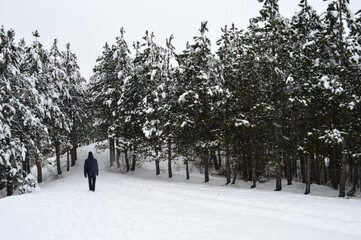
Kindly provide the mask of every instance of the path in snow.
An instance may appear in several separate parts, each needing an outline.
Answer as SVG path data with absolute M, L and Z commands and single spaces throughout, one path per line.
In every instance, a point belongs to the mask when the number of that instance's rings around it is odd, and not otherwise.
M 95 192 L 88 192 L 87 180 L 83 175 L 83 162 L 90 147 L 84 147 L 79 155 L 78 165 L 64 178 L 42 186 L 42 191 L 30 194 L 5 198 L 0 200 L 0 239 L 50 240 L 55 239 L 79 240 L 84 239 L 124 240 L 201 239 L 264 240 L 269 239 L 286 240 L 309 239 L 346 240 L 361 239 L 361 201 L 352 200 L 299 195 L 287 193 L 249 190 L 212 186 L 206 184 L 176 183 L 140 178 L 134 176 L 109 172 L 106 167 L 108 159 L 106 154 L 99 155 L 93 151 L 99 162 L 100 170 Z

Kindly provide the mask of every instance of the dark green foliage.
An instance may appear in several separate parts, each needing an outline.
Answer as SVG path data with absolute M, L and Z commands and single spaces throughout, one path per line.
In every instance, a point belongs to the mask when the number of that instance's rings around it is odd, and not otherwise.
M 278 0 L 260 0 L 262 6 L 259 16 L 251 19 L 247 30 L 240 30 L 234 25 L 223 27 L 216 54 L 212 54 L 210 41 L 207 37 L 207 22 L 202 22 L 199 34 L 187 46 L 178 56 L 168 42 L 165 49 L 153 42 L 153 33 L 147 32 L 143 42 L 134 42 L 135 57 L 131 58 L 126 54 L 114 59 L 114 53 L 118 47 L 106 45 L 105 50 L 96 68 L 92 90 L 96 97 L 96 113 L 101 108 L 99 116 L 99 131 L 121 141 L 118 147 L 131 153 L 134 158 L 142 152 L 147 152 L 155 162 L 159 173 L 159 161 L 165 158 L 164 149 L 168 149 L 168 162 L 172 161 L 172 151 L 184 158 L 188 170 L 190 161 L 205 174 L 205 181 L 211 172 L 226 176 L 226 184 L 230 183 L 232 174 L 235 180 L 238 176 L 247 181 L 252 180 L 255 188 L 257 180 L 272 176 L 277 179 L 276 191 L 282 189 L 281 179 L 286 176 L 288 185 L 297 177 L 307 184 L 306 194 L 310 192 L 311 183 L 328 184 L 340 189 L 340 193 L 344 193 L 345 180 L 357 178 L 360 153 L 360 105 L 361 101 L 360 66 L 360 12 L 354 19 L 348 9 L 346 0 L 332 0 L 323 14 L 317 14 L 306 0 L 299 1 L 300 11 L 289 20 L 280 14 Z M 169 55 L 176 56 L 169 62 Z M 354 190 L 358 181 L 353 180 Z
M 32 33 L 36 40 L 28 47 L 23 39 L 18 45 L 14 44 L 14 31 L 10 30 L 6 32 L 2 26 L 0 32 L 0 156 L 0 166 L 1 190 L 6 188 L 8 195 L 12 195 L 17 188 L 23 193 L 36 186 L 37 180 L 30 174 L 30 168 L 35 165 L 38 170 L 38 182 L 42 182 L 42 168 L 47 158 L 55 152 L 52 151 L 56 148 L 58 163 L 58 174 L 61 175 L 60 156 L 60 150 L 67 148 L 71 138 L 75 138 L 79 135 L 73 130 L 73 137 L 69 136 L 71 128 L 82 122 L 83 116 L 75 103 L 70 105 L 74 98 L 78 98 L 78 103 L 82 102 L 82 81 L 76 61 L 75 55 L 71 53 L 68 45 L 65 54 L 59 51 L 56 39 L 50 51 L 45 50 L 38 39 L 41 35 L 36 31 Z

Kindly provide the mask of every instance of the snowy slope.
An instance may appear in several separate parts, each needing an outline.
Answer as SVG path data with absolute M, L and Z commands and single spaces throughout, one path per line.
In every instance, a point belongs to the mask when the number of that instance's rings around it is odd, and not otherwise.
M 344 240 L 361 239 L 361 200 L 320 197 L 281 192 L 275 192 L 251 189 L 241 189 L 203 184 L 163 181 L 153 178 L 141 178 L 133 175 L 109 172 L 106 167 L 108 162 L 106 154 L 98 154 L 93 150 L 101 168 L 95 192 L 88 192 L 87 182 L 82 173 L 83 160 L 88 152 L 93 146 L 83 148 L 80 153 L 78 165 L 64 178 L 51 183 L 42 185 L 42 190 L 29 194 L 0 199 L 0 239 L 11 239 L 47 240 L 56 239 L 111 239 L 131 240 L 145 239 L 149 240 L 176 239 L 233 239 L 241 240 L 290 239 L 311 239 Z

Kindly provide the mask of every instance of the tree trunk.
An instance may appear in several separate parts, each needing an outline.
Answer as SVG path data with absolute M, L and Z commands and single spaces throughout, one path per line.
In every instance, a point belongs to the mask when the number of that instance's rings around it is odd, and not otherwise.
M 71 148 L 70 152 L 71 158 L 71 167 L 75 166 L 75 153 L 74 148 L 75 147 Z
M 297 159 L 298 158 L 294 159 L 294 161 L 292 161 L 293 175 L 293 176 L 296 180 L 298 177 L 298 172 L 297 161 L 298 163 Z
M 276 175 L 276 187 L 275 191 L 281 191 L 282 189 L 282 164 L 278 163 L 280 164 L 277 164 Z
M 125 161 L 126 165 L 126 172 L 129 172 L 130 168 L 130 165 L 128 155 L 128 149 L 125 149 L 124 152 Z
M 314 159 L 313 163 L 312 164 L 312 175 L 311 173 L 312 178 L 312 182 L 317 184 L 320 185 L 320 164 Z
M 343 141 L 342 150 L 341 168 L 340 171 L 340 180 L 339 193 L 338 197 L 345 197 L 346 193 L 346 176 L 347 158 L 347 154 L 345 153 L 346 149 L 346 146 L 345 141 Z
M 360 179 L 361 172 L 360 174 L 361 170 L 358 166 L 357 168 L 358 168 L 357 174 L 358 184 L 357 184 L 360 190 L 361 193 L 361 177 Z
M 155 146 L 155 157 L 156 171 L 156 175 L 160 175 L 160 166 L 158 152 L 158 148 L 159 147 Z
M 313 153 L 311 153 L 309 157 L 306 158 L 306 184 L 305 193 L 306 195 L 310 193 L 311 191 L 311 182 L 312 164 L 314 157 Z
M 230 158 L 230 154 L 229 145 L 230 144 L 226 143 L 226 147 L 225 151 L 226 157 L 226 161 L 225 165 L 226 169 L 225 168 L 226 172 L 226 185 L 230 183 L 231 181 L 231 175 Z
M 237 179 L 237 169 L 238 171 L 237 167 L 237 163 L 236 162 L 233 170 L 233 176 L 232 183 L 230 184 L 235 184 Z
M 71 156 L 71 165 L 72 167 L 75 166 L 77 158 L 77 146 L 78 144 L 75 136 L 74 136 L 72 141 Z
M 167 141 L 168 147 L 168 177 L 171 178 L 172 178 L 173 175 L 172 170 L 172 142 L 170 137 L 169 136 Z
M 109 144 L 110 158 L 110 167 L 112 167 L 115 160 L 115 149 L 114 145 L 115 143 L 114 138 L 110 138 L 109 140 Z
M 283 154 L 281 150 L 278 154 L 278 151 L 275 156 L 275 161 L 277 165 L 276 166 L 276 187 L 275 191 L 281 191 L 282 189 L 282 170 Z M 278 139 L 278 135 L 276 133 L 276 139 Z M 277 140 L 276 140 L 277 142 L 279 141 Z M 282 156 L 282 158 L 279 157 Z
M 38 183 L 41 183 L 43 181 L 42 170 L 41 162 L 38 160 L 36 161 L 37 173 L 37 179 Z
M 109 138 L 109 163 L 110 165 L 108 166 L 112 167 L 113 166 L 112 155 L 113 147 L 112 140 L 113 139 Z
M 202 159 L 203 157 L 202 161 L 204 164 L 204 170 L 205 182 L 209 182 L 209 158 L 208 160 L 209 156 L 208 149 L 203 149 L 202 154 Z
M 57 140 L 54 141 L 55 146 L 56 160 L 57 170 L 57 174 L 60 175 L 62 174 L 61 166 L 60 157 L 60 142 Z
M 117 139 L 116 142 L 116 149 L 115 147 L 116 151 L 116 158 L 117 168 L 120 168 L 120 161 L 121 151 L 119 147 L 119 139 Z
M 68 146 L 67 151 L 67 171 L 71 170 L 70 169 L 70 150 Z
M 286 169 L 287 185 L 292 185 L 292 176 L 293 178 L 292 169 L 292 159 L 290 158 L 287 159 Z
M 186 180 L 189 180 L 190 178 L 189 167 L 189 163 L 188 158 L 185 158 L 186 172 Z
M 25 172 L 26 170 L 26 173 L 30 173 L 31 172 L 30 169 L 30 161 L 29 154 L 27 151 L 25 159 L 23 162 L 23 168 Z
M 251 188 L 256 188 L 257 178 L 256 174 L 257 162 L 257 157 L 255 156 L 250 157 L 252 158 L 252 184 Z
M 134 145 L 132 155 L 132 160 L 131 169 L 129 170 L 134 171 L 135 171 L 136 163 L 136 148 Z
M 7 196 L 9 196 L 13 195 L 13 179 L 11 179 L 11 178 L 8 174 L 6 183 L 7 189 Z

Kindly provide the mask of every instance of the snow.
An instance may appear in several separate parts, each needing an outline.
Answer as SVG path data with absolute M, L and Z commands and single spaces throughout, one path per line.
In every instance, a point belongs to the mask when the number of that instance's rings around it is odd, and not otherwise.
M 144 109 L 144 111 L 146 114 L 150 114 L 154 112 L 156 110 L 154 108 L 150 107 L 147 108 L 149 109 Z
M 315 44 L 315 41 L 313 40 L 311 41 L 310 41 L 304 44 L 302 48 L 303 49 L 304 49 Z
M 178 102 L 181 103 L 186 101 L 186 97 L 188 94 L 192 92 L 193 91 L 187 91 L 185 92 L 179 97 Z
M 123 71 L 119 71 L 118 74 L 118 79 L 122 79 L 123 75 Z
M 324 88 L 327 89 L 331 90 L 332 93 L 339 94 L 344 92 L 344 90 L 341 84 L 335 79 L 331 79 L 327 76 L 323 76 L 322 78 L 321 76 L 320 82 L 323 83 Z
M 248 120 L 244 119 L 236 119 L 236 124 L 235 125 L 236 127 L 241 126 L 245 126 L 249 127 L 250 126 L 250 122 Z
M 323 81 L 323 85 L 325 89 L 329 89 L 330 87 L 330 80 L 328 76 L 322 76 L 321 81 L 322 83 Z
M 153 71 L 152 69 L 151 76 L 151 80 L 154 80 L 155 74 L 156 76 L 157 71 L 155 68 Z
M 80 149 L 78 164 L 62 177 L 53 182 L 41 184 L 42 190 L 27 194 L 0 199 L 0 232 L 2 239 L 52 240 L 59 239 L 77 240 L 98 239 L 116 240 L 121 239 L 131 240 L 196 239 L 200 240 L 227 239 L 248 240 L 275 239 L 279 240 L 318 239 L 336 240 L 340 239 L 355 240 L 361 239 L 361 207 L 360 200 L 297 194 L 289 192 L 270 192 L 268 184 L 259 184 L 256 189 L 249 189 L 249 185 L 245 188 L 233 185 L 225 186 L 218 183 L 224 178 L 212 177 L 210 183 L 202 183 L 200 175 L 192 173 L 190 183 L 183 180 L 185 176 L 174 170 L 174 178 L 169 179 L 163 174 L 157 177 L 151 167 L 154 163 L 145 164 L 134 172 L 124 174 L 111 171 L 107 168 L 108 152 L 96 153 L 93 145 Z M 87 182 L 82 173 L 83 160 L 90 149 L 99 161 L 100 170 L 95 192 L 88 191 Z M 284 190 L 290 189 L 303 191 L 301 185 L 284 186 Z M 326 187 L 313 185 L 311 186 L 319 192 Z M 176 171 L 180 166 L 174 166 Z
M 144 127 L 143 126 L 142 131 L 145 136 L 145 137 L 149 139 L 153 134 L 155 131 L 156 133 L 156 129 L 154 128 L 150 128 L 150 129 L 146 127 Z
M 131 78 L 131 76 L 126 77 L 123 81 L 123 84 L 126 85 L 127 85 L 129 81 Z
M 352 101 L 348 103 L 348 107 L 351 111 L 352 110 L 355 108 L 356 104 L 354 101 Z
M 341 144 L 343 142 L 343 138 L 342 135 L 346 133 L 340 131 L 337 129 L 333 129 L 331 130 L 325 130 L 324 135 L 319 137 L 319 139 L 324 140 L 326 144 L 327 143 L 336 143 Z

